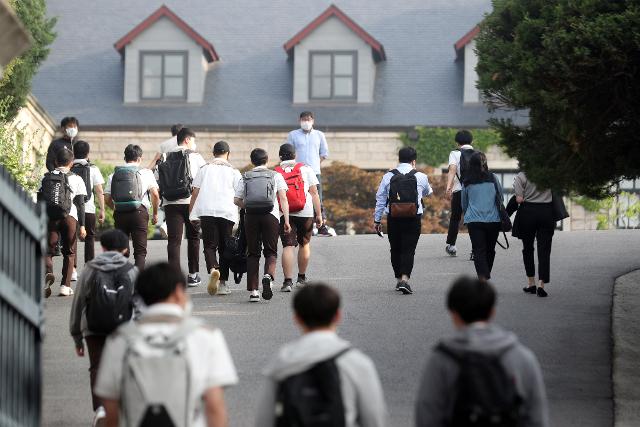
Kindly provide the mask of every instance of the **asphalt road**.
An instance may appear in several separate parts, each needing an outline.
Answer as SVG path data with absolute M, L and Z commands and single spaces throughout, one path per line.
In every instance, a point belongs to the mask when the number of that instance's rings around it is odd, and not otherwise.
M 523 294 L 521 288 L 525 282 L 520 242 L 516 240 L 508 251 L 498 250 L 493 275 L 499 294 L 497 322 L 517 333 L 522 341 L 536 353 L 543 368 L 554 426 L 611 426 L 613 414 L 611 370 L 611 320 L 612 286 L 615 278 L 640 267 L 640 231 L 635 231 L 557 233 L 553 243 L 552 262 L 552 282 L 548 289 L 550 297 L 545 299 Z M 470 246 L 467 235 L 461 235 L 458 246 L 460 257 L 450 258 L 444 254 L 444 236 L 424 234 L 419 242 L 412 284 L 415 294 L 407 296 L 396 294 L 388 257 L 388 242 L 374 235 L 353 237 L 315 238 L 312 243 L 313 253 L 308 278 L 327 282 L 339 288 L 343 296 L 344 319 L 339 333 L 373 358 L 380 373 L 390 414 L 391 427 L 413 425 L 413 406 L 420 376 L 426 356 L 439 339 L 453 331 L 444 306 L 444 296 L 450 282 L 459 274 L 474 274 L 473 266 L 467 256 Z M 276 293 L 270 302 L 249 304 L 244 280 L 235 292 L 226 297 L 209 297 L 204 286 L 191 290 L 195 314 L 223 330 L 240 376 L 240 383 L 226 392 L 231 426 L 252 426 L 261 382 L 261 369 L 282 344 L 298 336 L 290 311 L 291 294 Z M 68 331 L 68 314 L 72 299 L 52 296 L 45 303 L 46 333 L 43 352 L 44 363 L 43 426 L 86 426 L 92 419 L 87 359 L 76 358 Z M 165 241 L 150 242 L 148 262 L 166 259 Z M 186 263 L 186 241 L 183 245 L 183 267 Z M 61 258 L 56 258 L 56 273 L 60 269 Z M 279 268 L 276 280 L 283 279 Z M 202 257 L 201 271 L 206 271 Z

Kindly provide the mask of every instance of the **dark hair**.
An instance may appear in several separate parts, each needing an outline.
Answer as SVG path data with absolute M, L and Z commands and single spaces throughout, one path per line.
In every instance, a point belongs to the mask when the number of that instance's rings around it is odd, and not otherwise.
M 295 148 L 292 144 L 286 143 L 282 145 L 281 144 L 279 151 L 279 156 L 283 161 L 290 160 L 294 160 L 296 156 L 296 150 Z
M 463 183 L 466 185 L 476 184 L 486 182 L 493 182 L 493 175 L 489 172 L 486 157 L 484 153 L 476 151 L 469 160 L 469 170 Z
M 66 166 L 74 160 L 74 156 L 72 151 L 65 147 L 56 152 L 55 157 L 55 163 L 57 167 L 62 167 Z
M 268 154 L 264 149 L 260 148 L 256 148 L 251 151 L 250 155 L 251 163 L 255 166 L 260 166 L 265 165 L 268 161 Z
M 129 248 L 129 243 L 128 236 L 122 231 L 118 229 L 111 229 L 102 233 L 100 239 L 100 243 L 102 247 L 108 251 L 120 251 Z
M 489 319 L 496 300 L 496 293 L 492 285 L 478 279 L 464 276 L 455 280 L 448 291 L 446 304 L 449 311 L 455 312 L 459 315 L 465 323 L 469 324 L 478 321 L 485 321 Z
M 76 142 L 73 146 L 73 151 L 75 159 L 85 159 L 87 158 L 90 151 L 90 146 L 88 142 L 81 140 Z
M 306 118 L 310 118 L 313 119 L 314 117 L 312 112 L 310 111 L 304 111 L 300 113 L 300 119 Z
M 455 137 L 455 141 L 460 145 L 464 145 L 471 144 L 473 140 L 473 137 L 471 132 L 467 130 L 461 130 L 456 133 Z
M 182 145 L 187 137 L 192 137 L 192 138 L 196 136 L 194 132 L 190 129 L 185 127 L 182 127 L 177 134 L 177 141 L 178 145 Z
M 219 155 L 224 154 L 229 152 L 230 150 L 229 144 L 225 141 L 222 140 L 215 143 L 213 149 L 213 154 L 215 155 Z
M 66 128 L 68 126 L 66 125 L 75 124 L 77 128 L 79 126 L 79 122 L 75 117 L 71 116 L 67 116 L 62 119 L 60 124 L 62 129 Z
M 147 306 L 153 304 L 166 300 L 176 289 L 179 285 L 186 289 L 186 280 L 184 275 L 180 269 L 176 268 L 165 262 L 161 262 L 145 268 L 139 275 L 135 284 L 135 288 Z
M 410 147 L 404 147 L 400 149 L 398 154 L 399 162 L 402 163 L 409 163 L 417 159 L 417 153 L 415 149 L 415 148 L 408 146 Z
M 130 144 L 125 148 L 124 153 L 124 158 L 126 162 L 132 162 L 136 161 L 143 156 L 143 151 L 141 147 L 137 145 L 131 144 Z
M 176 136 L 178 133 L 183 127 L 183 125 L 178 123 L 179 124 L 174 124 L 171 128 L 171 132 L 172 136 Z
M 335 289 L 323 283 L 310 283 L 295 293 L 293 300 L 293 308 L 295 313 L 308 328 L 316 328 L 329 326 L 334 319 L 340 306 L 340 295 Z

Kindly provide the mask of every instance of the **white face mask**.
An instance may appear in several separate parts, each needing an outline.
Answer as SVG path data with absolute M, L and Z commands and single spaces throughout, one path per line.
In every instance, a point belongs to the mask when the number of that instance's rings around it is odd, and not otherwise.
M 313 123 L 314 122 L 308 121 L 301 121 L 300 124 L 301 128 L 305 131 L 308 131 L 312 129 Z
M 66 135 L 70 137 L 70 138 L 74 138 L 77 134 L 78 133 L 78 129 L 75 127 L 69 127 L 71 128 L 66 128 L 65 131 Z

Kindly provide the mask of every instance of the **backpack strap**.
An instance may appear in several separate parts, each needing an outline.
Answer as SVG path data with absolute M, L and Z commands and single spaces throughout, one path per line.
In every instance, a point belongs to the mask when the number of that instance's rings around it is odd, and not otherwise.
M 398 169 L 393 169 L 388 172 L 392 173 L 394 176 L 397 175 L 401 174 Z
M 284 169 L 280 166 L 278 166 L 274 168 L 275 171 L 281 174 L 284 174 L 285 173 Z
M 294 171 L 299 172 L 301 169 L 305 164 L 300 162 L 296 164 L 293 169 Z
M 416 169 L 412 169 L 409 173 L 405 174 L 408 176 L 414 176 L 416 175 L 418 171 Z

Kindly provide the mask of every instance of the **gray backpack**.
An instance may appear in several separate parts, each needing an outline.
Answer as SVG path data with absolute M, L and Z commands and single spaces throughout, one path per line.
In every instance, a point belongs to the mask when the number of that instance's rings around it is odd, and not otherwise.
M 121 166 L 115 168 L 111 183 L 111 197 L 115 206 L 115 211 L 120 212 L 127 212 L 134 211 L 139 208 L 142 204 L 144 193 L 138 167 L 126 166 Z
M 270 213 L 274 207 L 275 177 L 276 171 L 266 170 L 254 170 L 246 172 L 243 177 L 245 190 L 244 204 L 246 213 L 251 214 L 263 214 Z
M 124 361 L 122 384 L 121 403 L 126 426 L 137 427 L 161 427 L 165 426 L 178 427 L 188 427 L 192 425 L 196 410 L 191 401 L 190 391 L 191 383 L 191 368 L 189 364 L 186 345 L 186 337 L 201 326 L 201 322 L 196 319 L 188 318 L 179 323 L 176 330 L 171 335 L 144 335 L 140 330 L 140 324 L 155 322 L 152 318 L 144 318 L 137 323 L 128 323 L 118 329 L 117 333 L 125 338 L 127 345 Z

